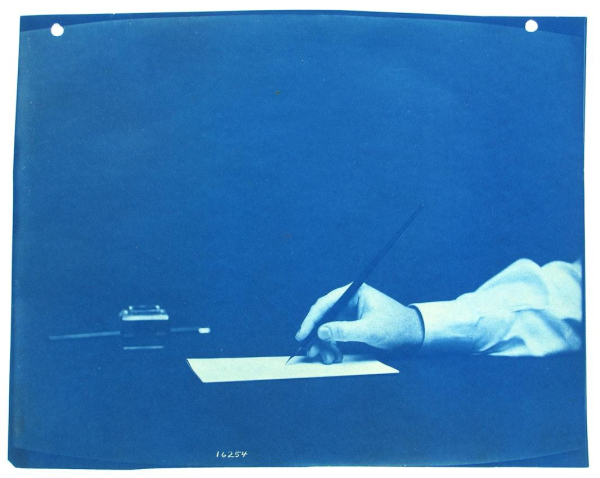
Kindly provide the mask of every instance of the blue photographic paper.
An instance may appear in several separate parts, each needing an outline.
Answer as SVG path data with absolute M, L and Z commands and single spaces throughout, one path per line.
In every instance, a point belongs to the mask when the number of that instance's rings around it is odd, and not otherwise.
M 587 466 L 583 174 L 586 18 L 471 17 L 324 11 L 31 16 L 21 19 L 14 181 L 14 236 L 9 458 L 15 467 L 116 469 L 170 467 L 339 466 Z M 371 269 L 359 289 L 344 297 L 345 288 L 362 277 L 384 246 L 422 203 L 420 214 Z M 290 363 L 285 363 L 312 330 L 318 335 Z M 339 314 L 323 319 L 339 301 Z

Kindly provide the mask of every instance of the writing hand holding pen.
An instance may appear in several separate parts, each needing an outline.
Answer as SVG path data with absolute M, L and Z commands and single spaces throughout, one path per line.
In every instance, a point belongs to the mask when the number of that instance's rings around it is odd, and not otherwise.
M 341 362 L 343 355 L 336 342 L 361 342 L 379 349 L 389 350 L 396 349 L 408 351 L 417 349 L 421 346 L 424 336 L 424 326 L 419 313 L 414 309 L 403 305 L 367 284 L 363 284 L 338 316 L 338 320 L 318 326 L 318 340 L 308 348 L 307 355 L 313 358 L 320 355 L 322 360 L 326 364 Z M 320 322 L 323 316 L 336 302 L 351 284 L 331 291 L 331 292 L 317 300 L 308 313 L 295 337 L 301 343 Z

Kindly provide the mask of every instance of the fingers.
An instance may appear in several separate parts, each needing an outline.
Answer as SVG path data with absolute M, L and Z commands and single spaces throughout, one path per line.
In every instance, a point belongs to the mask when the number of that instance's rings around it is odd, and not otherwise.
M 323 316 L 343 294 L 350 284 L 334 290 L 317 300 L 313 306 L 310 309 L 307 315 L 303 321 L 295 337 L 297 341 L 302 341 L 308 336 L 314 327 L 320 320 Z
M 347 342 L 351 341 L 368 343 L 370 334 L 368 327 L 367 321 L 363 320 L 356 320 L 354 321 L 346 321 L 330 322 L 319 327 L 318 332 L 318 337 L 324 341 L 334 341 Z
M 334 362 L 337 363 L 341 363 L 343 360 L 343 355 L 341 351 L 337 345 L 333 341 L 330 345 L 333 351 L 334 355 Z
M 322 360 L 324 364 L 341 363 L 343 360 L 343 355 L 341 351 L 337 345 L 333 342 L 325 342 L 319 341 L 310 347 L 307 351 L 307 357 L 314 358 L 320 355 Z
M 297 341 L 301 341 L 305 339 L 310 333 L 315 325 L 333 304 L 326 303 L 323 296 L 323 298 L 318 299 L 316 303 L 311 307 L 307 315 L 303 321 L 298 332 L 295 337 Z
M 307 351 L 307 356 L 311 358 L 315 358 L 319 353 L 320 351 L 320 347 L 317 345 L 312 345 Z
M 327 347 L 328 348 L 324 348 L 321 352 L 321 357 L 323 361 L 324 364 L 328 365 L 333 363 L 335 359 L 335 355 L 331 349 Z

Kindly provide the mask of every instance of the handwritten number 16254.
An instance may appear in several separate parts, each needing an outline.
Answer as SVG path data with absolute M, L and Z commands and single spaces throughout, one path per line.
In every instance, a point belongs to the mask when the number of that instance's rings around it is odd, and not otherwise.
M 248 452 L 246 451 L 227 451 L 229 452 L 223 451 L 217 451 L 216 456 L 218 458 L 243 458 L 247 456 Z

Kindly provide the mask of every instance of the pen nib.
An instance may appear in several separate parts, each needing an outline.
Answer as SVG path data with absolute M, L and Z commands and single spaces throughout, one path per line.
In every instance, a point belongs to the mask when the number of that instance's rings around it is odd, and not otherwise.
M 302 345 L 301 345 L 292 356 L 289 357 L 285 364 L 286 365 L 295 357 L 302 355 L 304 353 L 304 349 Z

